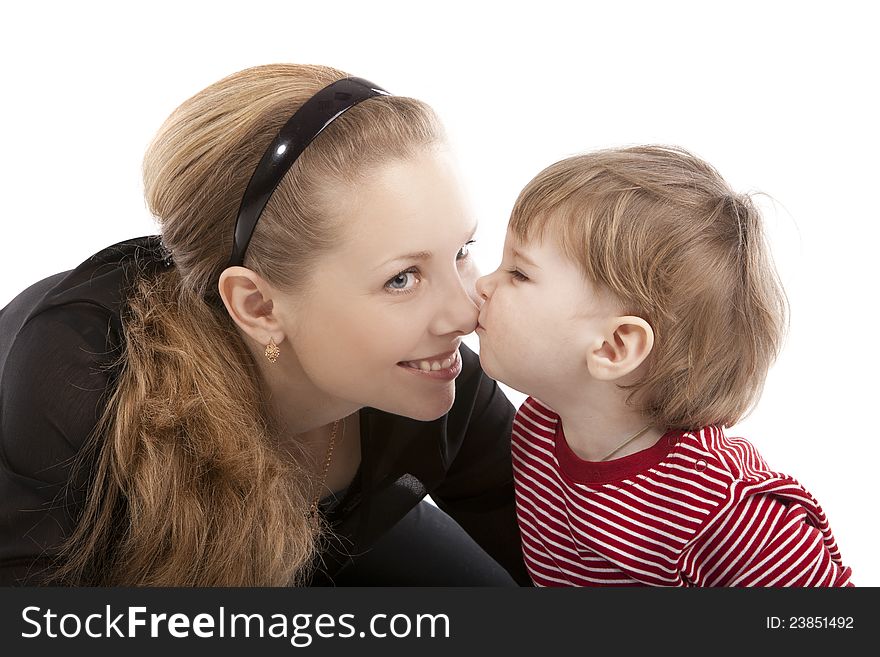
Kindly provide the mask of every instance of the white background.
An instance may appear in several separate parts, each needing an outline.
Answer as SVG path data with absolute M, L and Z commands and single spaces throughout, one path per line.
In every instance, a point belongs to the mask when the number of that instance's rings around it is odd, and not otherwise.
M 857 584 L 880 586 L 874 472 L 880 451 L 877 426 L 878 314 L 876 308 L 879 163 L 876 20 L 868 3 L 757 2 L 716 3 L 458 2 L 178 2 L 142 3 L 12 3 L 3 10 L 0 46 L 2 73 L 2 219 L 0 307 L 33 281 L 76 265 L 104 245 L 156 231 L 142 201 L 140 162 L 146 145 L 167 114 L 184 99 L 223 76 L 248 66 L 279 61 L 329 64 L 433 104 L 448 128 L 481 226 L 475 255 L 486 272 L 496 267 L 508 212 L 520 188 L 543 167 L 564 156 L 599 147 L 648 142 L 681 144 L 707 159 L 740 191 L 763 191 L 775 200 L 762 202 L 777 264 L 792 305 L 791 328 L 784 353 L 771 372 L 759 410 L 732 431 L 751 438 L 774 468 L 793 474 L 821 501 Z

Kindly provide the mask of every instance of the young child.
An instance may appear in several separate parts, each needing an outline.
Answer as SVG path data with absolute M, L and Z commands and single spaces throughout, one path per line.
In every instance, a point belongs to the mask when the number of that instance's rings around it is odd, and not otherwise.
M 758 212 L 749 197 L 735 193 L 711 166 L 683 150 L 659 146 L 602 151 L 561 161 L 544 170 L 524 188 L 512 212 L 501 267 L 476 283 L 482 301 L 478 330 L 482 366 L 490 376 L 530 395 L 515 416 L 512 446 L 518 513 L 526 563 L 536 585 L 769 586 L 839 586 L 852 585 L 820 504 L 793 478 L 771 469 L 747 440 L 727 436 L 723 430 L 743 418 L 759 397 L 768 369 L 781 346 L 786 320 L 786 301 L 766 249 Z

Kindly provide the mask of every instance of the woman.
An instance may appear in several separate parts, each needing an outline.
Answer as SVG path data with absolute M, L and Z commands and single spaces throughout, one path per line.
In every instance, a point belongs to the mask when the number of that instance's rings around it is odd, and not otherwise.
M 460 339 L 476 327 L 475 268 L 467 252 L 476 224 L 466 212 L 437 120 L 427 106 L 326 67 L 277 65 L 248 69 L 217 82 L 185 102 L 170 116 L 147 151 L 144 164 L 145 196 L 162 234 L 119 243 L 91 257 L 76 269 L 53 276 L 25 290 L 0 312 L 0 515 L 0 576 L 2 582 L 108 585 L 236 585 L 335 584 L 496 585 L 527 584 L 514 512 L 509 443 L 512 407 Z M 429 492 L 445 514 L 421 500 Z

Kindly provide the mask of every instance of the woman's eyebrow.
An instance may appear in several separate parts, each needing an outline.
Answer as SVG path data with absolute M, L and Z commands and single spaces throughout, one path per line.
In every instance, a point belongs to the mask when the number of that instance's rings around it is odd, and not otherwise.
M 422 251 L 416 252 L 396 257 L 389 260 L 376 267 L 378 269 L 386 266 L 389 264 L 399 261 L 417 260 L 418 261 L 430 259 L 434 254 L 430 251 L 426 251 Z M 468 241 L 473 238 L 479 226 L 475 223 L 469 234 Z
M 389 264 L 399 261 L 418 260 L 423 260 L 430 259 L 433 254 L 429 251 L 421 251 L 404 255 L 393 258 L 383 263 L 375 268 L 378 269 L 384 267 Z

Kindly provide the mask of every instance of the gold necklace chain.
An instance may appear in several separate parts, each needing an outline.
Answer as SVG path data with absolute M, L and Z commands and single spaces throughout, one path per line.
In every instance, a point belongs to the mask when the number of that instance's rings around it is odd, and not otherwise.
M 611 456 L 616 453 L 645 433 L 653 424 L 648 424 L 637 432 L 628 438 L 626 440 L 613 450 L 600 459 L 600 461 L 605 461 Z
M 337 431 L 340 421 L 337 419 L 333 424 L 331 431 L 323 469 L 318 487 L 318 491 L 309 507 L 309 518 L 313 520 L 317 518 L 318 508 L 321 492 L 324 487 L 331 462 L 334 448 Z

